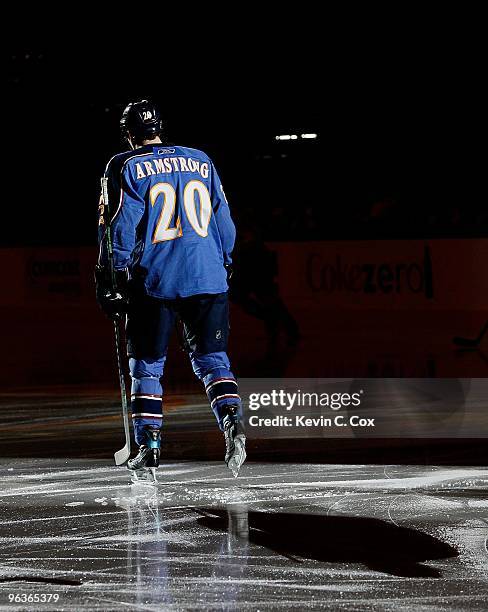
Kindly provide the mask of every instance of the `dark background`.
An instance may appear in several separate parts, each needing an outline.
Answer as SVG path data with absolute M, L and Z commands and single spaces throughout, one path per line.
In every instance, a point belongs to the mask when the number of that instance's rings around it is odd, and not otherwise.
M 485 182 L 486 102 L 481 69 L 482 47 L 475 23 L 453 21 L 404 22 L 405 31 L 398 30 L 400 22 L 331 38 L 332 25 L 299 39 L 275 27 L 274 37 L 248 32 L 245 41 L 204 40 L 185 45 L 181 39 L 160 42 L 154 33 L 137 43 L 126 41 L 102 45 L 95 31 L 83 39 L 13 45 L 7 50 L 8 82 L 5 97 L 4 139 L 8 144 L 1 241 L 2 245 L 90 245 L 96 242 L 96 214 L 100 176 L 109 157 L 125 148 L 119 137 L 118 120 L 127 102 L 147 96 L 161 107 L 169 142 L 204 149 L 217 166 L 239 226 L 258 232 L 267 240 L 292 240 L 362 238 L 486 237 L 488 225 Z M 276 142 L 276 134 L 317 132 L 318 140 Z
M 269 19 L 245 6 L 233 6 L 212 23 L 200 21 L 192 8 L 179 22 L 155 13 L 154 5 L 118 7 L 122 23 L 102 23 L 92 13 L 84 23 L 81 7 L 72 5 L 52 16 L 56 37 L 39 21 L 36 36 L 25 36 L 25 16 L 7 24 L 16 40 L 3 51 L 7 69 L 2 97 L 4 148 L 0 245 L 25 247 L 25 261 L 4 284 L 4 298 L 15 275 L 17 304 L 6 299 L 3 309 L 4 387 L 4 419 L 17 419 L 20 404 L 25 405 L 25 422 L 18 424 L 19 434 L 40 441 L 35 452 L 53 454 L 59 431 L 71 431 L 59 453 L 111 453 L 107 432 L 119 441 L 121 424 L 113 418 L 118 406 L 111 328 L 96 307 L 89 267 L 73 279 L 57 270 L 33 281 L 30 263 L 63 265 L 76 255 L 35 247 L 86 246 L 96 248 L 99 179 L 109 158 L 125 148 L 119 137 L 118 120 L 127 103 L 147 96 L 160 106 L 169 142 L 203 149 L 216 163 L 235 218 L 241 246 L 254 237 L 268 241 L 464 238 L 487 237 L 485 45 L 484 19 L 473 11 L 435 7 L 415 12 L 400 7 L 397 15 L 370 3 L 362 9 L 347 5 L 341 20 L 326 13 L 324 7 L 302 16 L 295 5 L 283 6 Z M 360 376 L 401 376 L 434 374 L 446 364 L 462 376 L 487 370 L 485 353 L 458 351 L 452 344 L 453 335 L 475 336 L 486 319 L 485 312 L 472 312 L 465 296 L 459 295 L 459 312 L 438 313 L 412 309 L 375 311 L 372 325 L 366 295 L 362 310 L 326 312 L 317 326 L 308 309 L 285 303 L 300 324 L 301 338 L 293 338 L 293 329 L 280 329 L 278 341 L 273 338 L 276 307 L 284 308 L 271 269 L 262 284 L 268 322 L 250 317 L 234 295 L 233 341 L 237 375 L 250 371 L 283 376 L 308 365 L 321 375 Z M 270 456 L 328 460 L 363 455 L 368 441 L 331 444 L 320 440 L 314 448 L 299 442 L 270 450 Z M 213 453 L 218 432 L 214 430 L 204 450 L 185 422 L 180 435 L 177 418 L 167 433 L 173 453 Z M 481 461 L 486 445 L 481 441 L 438 441 L 440 461 Z M 432 440 L 421 447 L 406 440 L 391 455 L 431 463 Z M 11 423 L 4 429 L 3 452 L 20 453 Z M 317 133 L 317 140 L 276 142 L 276 134 Z M 79 418 L 86 406 L 99 414 L 94 422 L 89 410 L 80 430 L 67 428 L 65 419 Z M 185 358 L 174 347 L 168 380 L 174 383 L 177 363 Z M 43 423 L 47 414 L 60 421 L 55 431 L 51 420 L 31 431 L 32 414 Z M 236 257 L 235 287 L 242 288 L 243 272 Z M 453 275 L 470 277 L 462 265 Z M 193 380 L 187 363 L 183 383 Z M 373 460 L 384 461 L 382 446 Z M 179 397 L 171 406 L 178 417 Z

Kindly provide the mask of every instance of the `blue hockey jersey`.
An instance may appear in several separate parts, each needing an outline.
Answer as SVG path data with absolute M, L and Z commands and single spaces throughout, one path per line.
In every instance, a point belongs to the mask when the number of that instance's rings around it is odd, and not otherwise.
M 169 299 L 206 293 L 213 294 L 228 290 L 225 264 L 230 264 L 235 238 L 235 229 L 217 171 L 208 156 L 201 151 L 184 147 L 151 144 L 113 157 L 107 165 L 105 175 L 108 179 L 109 193 L 109 215 L 102 197 L 100 204 L 99 236 L 101 265 L 107 265 L 106 225 L 111 224 L 114 264 L 115 270 L 128 267 L 132 277 L 143 280 L 146 293 L 155 297 Z

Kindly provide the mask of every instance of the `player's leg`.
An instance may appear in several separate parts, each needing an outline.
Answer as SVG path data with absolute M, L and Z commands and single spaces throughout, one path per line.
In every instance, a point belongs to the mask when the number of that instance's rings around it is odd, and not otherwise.
M 141 469 L 145 467 L 158 467 L 159 463 L 161 440 L 161 430 L 163 418 L 162 401 L 163 391 L 161 383 L 166 356 L 156 359 L 141 359 L 129 358 L 129 364 L 132 381 L 131 396 L 131 407 L 134 435 L 136 443 L 139 447 L 138 455 L 128 463 L 129 469 Z
M 245 444 L 246 440 L 242 421 L 242 411 L 237 382 L 230 368 L 229 360 L 226 352 L 201 353 L 197 352 L 191 352 L 190 357 L 195 374 L 204 383 L 207 395 L 219 427 L 224 435 L 226 449 L 224 461 L 236 477 L 246 458 Z
M 215 415 L 219 428 L 223 431 L 226 445 L 225 462 L 236 476 L 246 457 L 245 446 L 245 437 L 242 421 L 241 403 L 236 379 L 231 370 L 227 350 L 229 327 L 229 311 L 227 293 L 214 295 L 196 296 L 180 301 L 178 309 L 184 324 L 185 339 L 189 350 L 189 354 L 194 372 L 204 384 L 211 407 Z
M 169 340 L 174 322 L 174 314 L 163 301 L 140 294 L 132 300 L 127 317 L 127 335 L 130 373 L 132 378 L 131 399 L 131 409 L 135 441 L 139 448 L 138 455 L 127 463 L 130 470 L 145 470 L 158 467 L 159 463 L 163 414 L 163 390 L 161 382 L 163 374 Z

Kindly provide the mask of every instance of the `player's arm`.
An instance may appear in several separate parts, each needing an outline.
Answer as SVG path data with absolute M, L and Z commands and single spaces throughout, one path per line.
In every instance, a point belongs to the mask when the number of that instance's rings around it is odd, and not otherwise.
M 120 170 L 115 163 L 108 166 L 105 175 L 108 179 L 109 191 L 109 209 L 105 203 L 101 202 L 103 213 L 99 221 L 100 265 L 104 266 L 108 264 L 107 234 L 106 229 L 110 225 L 113 250 L 113 264 L 115 270 L 127 268 L 135 245 L 137 228 L 144 214 L 145 208 L 144 201 L 135 189 L 131 169 L 126 163 Z
M 212 175 L 212 203 L 214 218 L 215 218 L 221 241 L 224 257 L 224 265 L 229 267 L 232 263 L 232 259 L 231 255 L 233 250 L 236 236 L 236 230 L 231 215 L 229 205 L 225 196 L 219 176 L 215 168 L 212 163 L 211 169 Z
M 98 265 L 95 272 L 98 302 L 106 314 L 113 318 L 124 312 L 127 302 L 127 290 L 128 268 L 136 240 L 137 227 L 144 213 L 145 206 L 144 201 L 139 195 L 133 186 L 130 168 L 124 166 L 121 170 L 115 162 L 108 165 L 105 176 L 108 180 L 108 204 L 101 198 L 99 208 L 100 213 L 99 224 L 99 235 L 100 251 Z M 115 272 L 115 287 L 113 287 L 109 264 L 108 241 L 108 227 L 111 233 L 113 265 Z

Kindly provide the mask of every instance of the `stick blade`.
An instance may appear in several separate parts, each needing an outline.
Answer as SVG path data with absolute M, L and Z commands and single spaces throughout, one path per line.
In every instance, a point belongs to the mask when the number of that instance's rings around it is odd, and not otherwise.
M 115 463 L 117 466 L 122 465 L 129 459 L 130 453 L 130 449 L 127 444 L 122 448 L 114 453 L 114 457 Z

